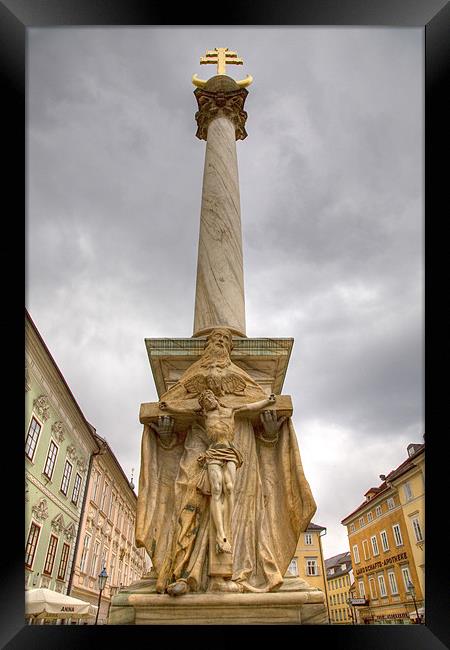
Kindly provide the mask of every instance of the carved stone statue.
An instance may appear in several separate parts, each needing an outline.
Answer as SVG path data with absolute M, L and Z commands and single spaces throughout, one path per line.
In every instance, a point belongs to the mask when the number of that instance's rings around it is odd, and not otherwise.
M 290 418 L 277 418 L 277 398 L 266 394 L 248 374 L 230 360 L 232 337 L 225 328 L 216 328 L 208 336 L 204 353 L 161 398 L 153 420 L 144 426 L 137 512 L 136 538 L 138 545 L 145 546 L 152 560 L 157 577 L 155 587 L 157 592 L 175 596 L 191 591 L 265 592 L 279 589 L 301 533 L 311 520 L 316 508 L 309 486 L 304 476 L 295 434 Z

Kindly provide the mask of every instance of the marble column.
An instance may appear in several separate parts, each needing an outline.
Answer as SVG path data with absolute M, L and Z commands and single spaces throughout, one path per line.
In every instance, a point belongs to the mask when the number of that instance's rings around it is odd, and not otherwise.
M 241 110 L 245 96 L 240 91 L 228 93 L 199 93 L 204 101 L 199 101 L 200 111 L 196 116 L 203 138 L 207 139 L 203 183 L 198 254 L 196 291 L 193 336 L 202 336 L 218 326 L 227 327 L 236 335 L 245 336 L 245 311 L 240 201 L 236 145 L 236 138 L 245 138 L 242 117 L 247 115 Z

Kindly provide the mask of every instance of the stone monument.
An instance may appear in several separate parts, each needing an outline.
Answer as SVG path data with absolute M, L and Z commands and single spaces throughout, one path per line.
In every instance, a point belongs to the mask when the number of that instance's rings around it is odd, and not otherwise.
M 193 337 L 184 339 L 146 339 L 146 346 L 160 402 L 141 404 L 140 419 L 143 426 L 135 543 L 148 551 L 153 565 L 150 575 L 119 592 L 112 600 L 109 624 L 293 624 L 327 623 L 323 591 L 312 588 L 302 579 L 284 578 L 301 533 L 307 528 L 317 507 L 304 474 L 293 424 L 291 396 L 280 394 L 294 340 L 246 337 L 241 224 L 236 140 L 246 138 L 244 104 L 252 78 L 236 81 L 226 74 L 226 64 L 242 64 L 236 53 L 219 47 L 200 59 L 201 64 L 217 63 L 217 74 L 206 82 L 193 75 L 198 109 L 196 116 L 198 138 L 206 141 L 206 149 L 201 209 Z

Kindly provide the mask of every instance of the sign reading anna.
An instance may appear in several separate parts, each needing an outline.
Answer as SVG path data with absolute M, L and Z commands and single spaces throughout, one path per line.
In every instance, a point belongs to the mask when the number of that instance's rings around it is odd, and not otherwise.
M 374 570 L 382 568 L 385 566 L 407 559 L 407 554 L 408 553 L 404 552 L 397 555 L 386 558 L 384 561 L 379 561 L 361 568 L 355 571 L 355 575 L 360 575 L 364 573 L 370 572 Z

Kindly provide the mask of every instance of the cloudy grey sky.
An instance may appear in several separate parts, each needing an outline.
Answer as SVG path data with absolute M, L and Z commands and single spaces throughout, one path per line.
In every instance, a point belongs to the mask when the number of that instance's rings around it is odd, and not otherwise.
M 296 340 L 282 393 L 293 395 L 295 425 L 305 472 L 319 507 L 313 521 L 328 528 L 323 543 L 326 558 L 349 549 L 341 519 L 359 505 L 366 490 L 406 458 L 406 444 L 423 440 L 423 29 L 401 28 L 35 28 L 28 30 L 28 114 L 27 307 L 85 415 L 110 444 L 128 476 L 139 473 L 141 428 L 138 417 L 140 403 L 157 399 L 143 338 L 192 336 L 198 232 L 205 142 L 197 139 L 192 74 L 209 79 L 216 67 L 198 64 L 207 49 L 227 46 L 244 59 L 244 65 L 227 69 L 234 78 L 255 77 L 246 102 L 248 139 L 237 143 L 243 229 L 247 335 L 253 337 L 292 337 Z

